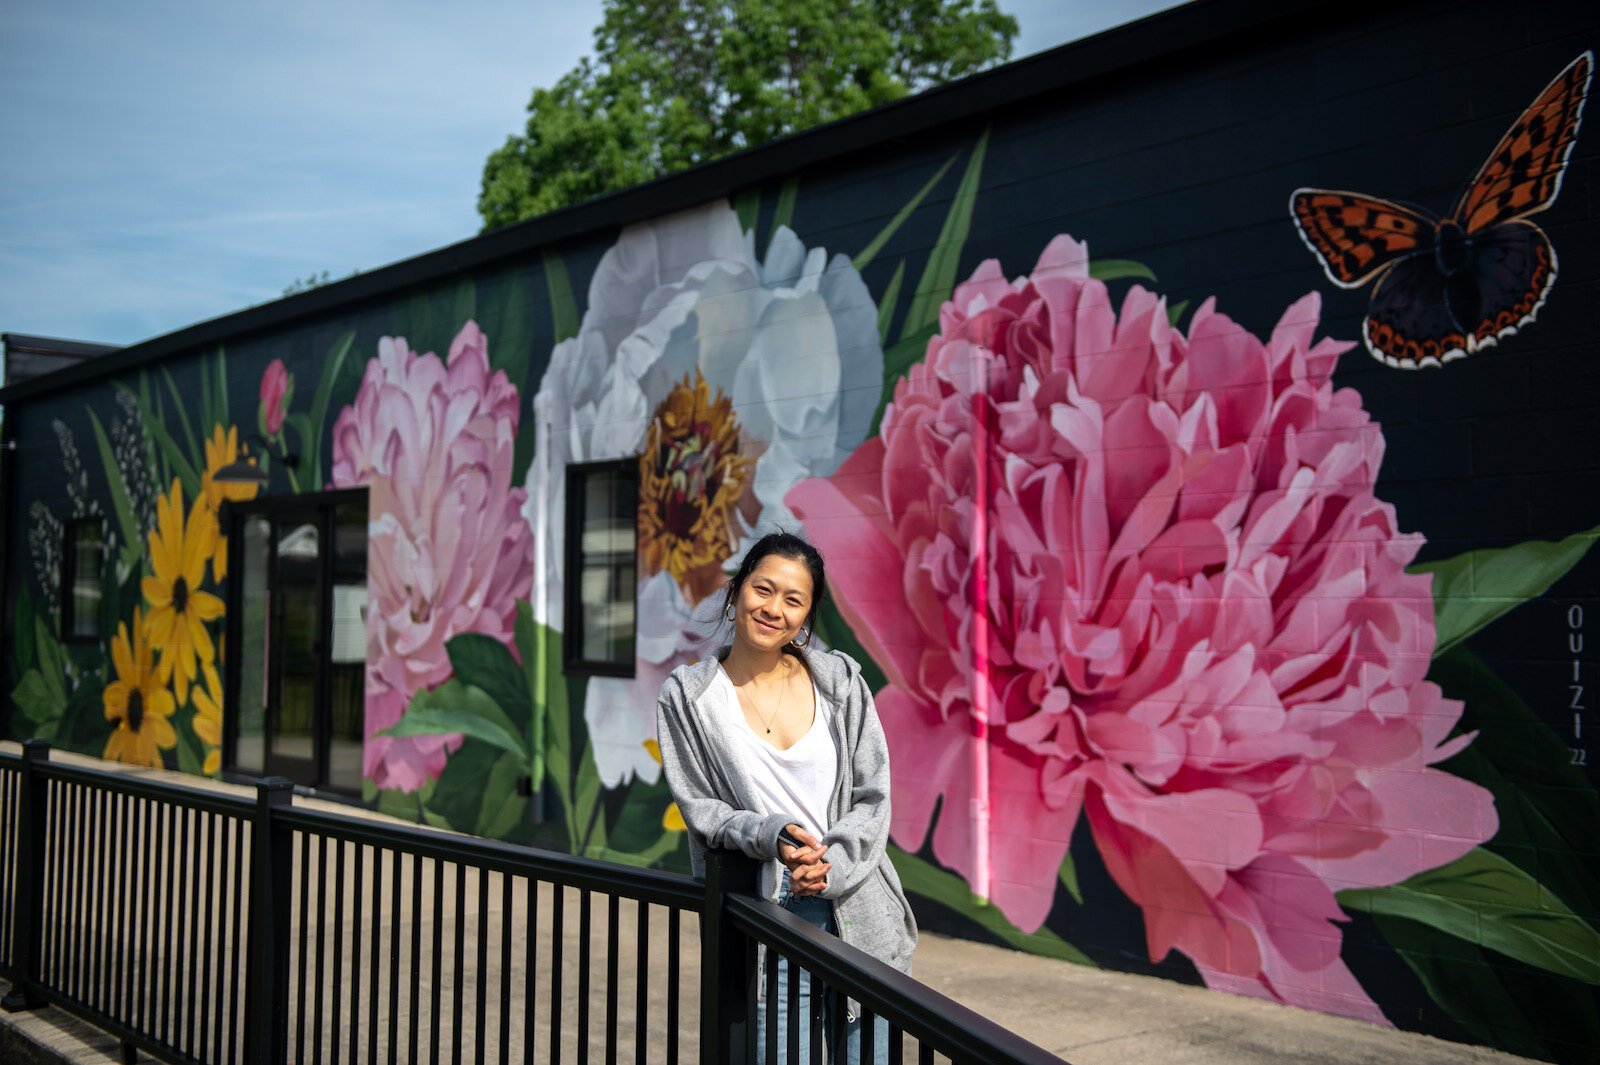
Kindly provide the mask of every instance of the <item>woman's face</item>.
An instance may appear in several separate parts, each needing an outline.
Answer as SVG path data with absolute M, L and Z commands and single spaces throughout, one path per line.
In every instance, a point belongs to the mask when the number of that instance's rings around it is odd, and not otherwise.
M 812 606 L 813 581 L 808 569 L 802 561 L 773 554 L 762 558 L 741 586 L 735 600 L 734 624 L 735 640 L 746 643 L 753 649 L 768 651 L 778 649 L 795 638 L 803 626 Z

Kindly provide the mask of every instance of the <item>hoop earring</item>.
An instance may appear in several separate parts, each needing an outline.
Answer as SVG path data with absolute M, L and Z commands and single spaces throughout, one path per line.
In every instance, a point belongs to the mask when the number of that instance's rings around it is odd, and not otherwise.
M 734 620 L 734 605 L 730 600 L 725 609 L 724 616 L 724 620 L 730 622 Z
M 797 638 L 791 641 L 792 645 L 802 649 L 808 646 L 811 639 L 812 633 L 807 630 L 802 630 L 802 634 L 797 634 Z

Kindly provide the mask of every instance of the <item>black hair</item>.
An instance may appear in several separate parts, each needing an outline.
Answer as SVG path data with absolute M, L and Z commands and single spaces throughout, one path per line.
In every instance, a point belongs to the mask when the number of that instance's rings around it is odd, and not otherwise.
M 825 562 L 817 548 L 801 537 L 780 529 L 762 537 L 750 547 L 729 582 L 721 601 L 721 615 L 724 619 L 729 615 L 743 585 L 763 558 L 773 555 L 801 562 L 809 570 L 813 583 L 811 602 L 804 627 L 807 632 L 814 632 L 819 611 L 826 594 Z

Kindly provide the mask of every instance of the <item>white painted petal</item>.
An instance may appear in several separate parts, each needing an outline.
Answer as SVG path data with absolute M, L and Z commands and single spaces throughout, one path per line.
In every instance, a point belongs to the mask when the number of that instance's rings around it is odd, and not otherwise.
M 591 677 L 587 685 L 584 713 L 594 759 L 602 784 L 608 788 L 615 788 L 637 776 L 650 784 L 659 779 L 660 767 L 649 754 L 644 741 L 655 738 L 655 703 L 668 671 L 649 668 L 641 662 L 634 678 Z

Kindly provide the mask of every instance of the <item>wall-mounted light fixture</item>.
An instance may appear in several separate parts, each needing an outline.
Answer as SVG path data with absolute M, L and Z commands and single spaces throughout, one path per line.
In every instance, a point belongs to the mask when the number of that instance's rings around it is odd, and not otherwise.
M 224 484 L 266 484 L 269 475 L 252 459 L 247 458 L 245 444 L 251 441 L 256 442 L 264 454 L 290 469 L 297 468 L 299 456 L 287 450 L 275 451 L 269 442 L 259 435 L 251 432 L 241 443 L 238 455 L 235 461 L 219 469 L 213 476 L 214 482 Z

